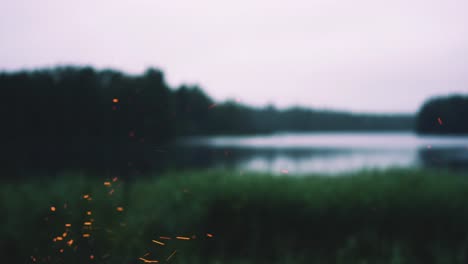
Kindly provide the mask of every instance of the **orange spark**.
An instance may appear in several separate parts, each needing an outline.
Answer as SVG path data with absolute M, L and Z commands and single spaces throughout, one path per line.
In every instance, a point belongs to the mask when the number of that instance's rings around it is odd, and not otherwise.
M 64 239 L 60 236 L 59 236 L 55 238 L 57 239 L 55 240 L 61 241 Z
M 108 181 L 106 181 L 105 183 L 104 181 L 104 186 L 110 187 L 111 185 L 112 184 Z
M 212 238 L 214 236 L 212 234 L 208 233 L 207 232 L 206 236 Z
M 152 242 L 153 242 L 160 245 L 164 246 L 166 244 L 164 243 L 156 240 L 152 240 Z
M 91 211 L 87 211 L 87 215 L 92 215 L 92 212 Z
M 190 240 L 190 237 L 187 237 L 177 236 L 176 239 L 183 240 Z
M 114 103 L 118 103 L 119 101 L 119 99 L 117 98 L 113 98 L 112 102 Z
M 166 260 L 167 261 L 169 261 L 172 257 L 177 251 L 176 249 Z
M 51 206 L 50 209 L 53 213 L 54 212 L 56 211 L 56 208 L 53 206 Z
M 71 224 L 67 223 L 66 225 L 65 223 L 65 227 L 71 227 Z
M 87 194 L 83 195 L 84 200 L 85 199 L 88 199 L 90 196 Z
M 94 255 L 90 255 L 89 259 L 90 258 L 92 261 L 94 259 Z
M 64 238 L 68 235 L 67 234 L 65 231 L 62 235 L 63 239 Z
M 58 240 L 55 238 L 53 238 L 53 242 L 56 242 Z
M 93 224 L 90 222 L 84 222 L 84 225 L 86 226 L 90 226 Z
M 120 212 L 124 211 L 124 208 L 122 207 L 117 207 L 116 210 Z
M 172 239 L 170 237 L 160 236 L 160 239 L 168 240 Z
M 62 253 L 65 251 L 62 249 L 59 250 L 61 254 Z
M 139 259 L 143 261 L 145 263 L 157 263 L 160 261 L 156 260 L 148 260 L 144 258 L 140 257 Z
M 89 236 L 91 235 L 86 233 L 82 235 L 85 239 L 86 238 L 91 237 Z
M 68 246 L 72 246 L 72 245 L 74 241 L 72 238 L 71 240 L 70 240 L 67 242 Z

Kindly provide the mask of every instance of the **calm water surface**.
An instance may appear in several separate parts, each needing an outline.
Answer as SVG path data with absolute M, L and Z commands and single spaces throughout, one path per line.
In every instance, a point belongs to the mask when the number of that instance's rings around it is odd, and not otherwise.
M 181 142 L 175 158 L 179 168 L 204 168 L 231 169 L 241 171 L 249 171 L 302 174 L 309 173 L 336 173 L 353 171 L 365 169 L 383 169 L 393 167 L 407 168 L 416 167 L 431 167 L 464 169 L 468 167 L 468 136 L 419 136 L 413 133 L 360 133 L 282 133 L 270 135 L 252 136 L 232 136 L 198 137 L 186 138 Z

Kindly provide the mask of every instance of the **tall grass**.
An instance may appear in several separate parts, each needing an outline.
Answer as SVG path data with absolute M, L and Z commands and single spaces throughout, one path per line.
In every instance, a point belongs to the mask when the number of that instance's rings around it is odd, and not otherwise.
M 390 170 L 381 172 L 363 172 L 337 177 L 310 177 L 278 176 L 259 174 L 244 174 L 210 171 L 169 173 L 156 179 L 147 178 L 128 184 L 108 179 L 112 186 L 105 186 L 102 179 L 70 174 L 45 182 L 39 180 L 1 185 L 0 209 L 4 216 L 0 220 L 2 259 L 15 263 L 41 262 L 54 263 L 133 263 L 143 262 L 139 257 L 164 261 L 177 250 L 167 262 L 182 263 L 442 263 L 467 263 L 468 243 L 468 176 L 446 172 Z M 68 235 L 61 241 L 53 242 L 53 238 L 62 235 L 66 230 Z M 92 220 L 91 230 L 84 228 L 83 223 Z M 176 236 L 190 237 L 190 240 L 177 240 Z M 90 238 L 83 238 L 82 233 L 90 233 Z M 164 246 L 152 242 L 152 240 L 164 242 Z M 71 247 L 65 243 L 74 238 Z M 87 193 L 93 200 L 82 198 Z M 160 236 L 173 238 L 163 241 Z

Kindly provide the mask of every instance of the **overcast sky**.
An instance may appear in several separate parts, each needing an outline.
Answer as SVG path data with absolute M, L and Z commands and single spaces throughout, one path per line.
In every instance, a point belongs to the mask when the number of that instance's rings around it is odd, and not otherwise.
M 2 2 L 0 10 L 0 70 L 10 70 L 67 64 L 88 64 L 99 68 L 110 67 L 132 73 L 140 73 L 147 67 L 157 67 L 165 72 L 167 81 L 173 86 L 183 83 L 198 84 L 216 100 L 235 99 L 245 103 L 260 106 L 271 103 L 281 107 L 294 105 L 366 112 L 415 112 L 427 97 L 458 92 L 468 92 L 468 0 L 289 0 L 285 1 L 263 0 L 190 0 L 186 1 L 168 0 L 12 0 Z

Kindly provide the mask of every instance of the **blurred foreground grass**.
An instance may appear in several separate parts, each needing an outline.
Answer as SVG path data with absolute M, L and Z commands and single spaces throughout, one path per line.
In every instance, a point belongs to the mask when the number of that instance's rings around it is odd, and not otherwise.
M 53 180 L 33 180 L 17 183 L 3 183 L 0 187 L 1 192 L 0 209 L 3 215 L 0 219 L 1 257 L 3 263 L 143 263 L 147 260 L 157 260 L 161 263 L 418 263 L 468 263 L 468 177 L 445 172 L 391 170 L 382 172 L 364 172 L 336 177 L 303 177 L 232 173 L 211 171 L 170 173 L 154 179 L 145 178 L 130 184 L 116 180 L 69 173 Z M 176 239 L 177 235 L 191 239 Z

